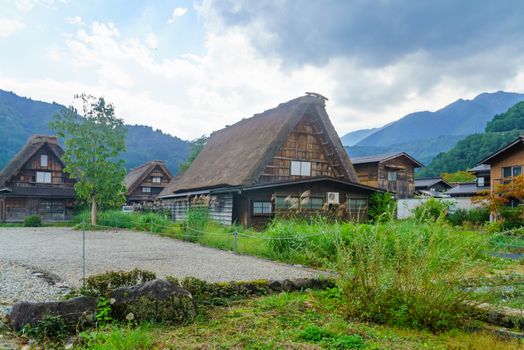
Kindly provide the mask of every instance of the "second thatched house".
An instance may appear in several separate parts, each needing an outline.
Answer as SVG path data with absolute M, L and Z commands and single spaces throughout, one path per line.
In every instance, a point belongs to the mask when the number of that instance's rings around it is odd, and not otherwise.
M 127 193 L 126 197 L 128 204 L 146 204 L 155 200 L 162 191 L 170 182 L 174 178 L 170 171 L 166 168 L 163 161 L 154 160 L 143 164 L 140 166 L 131 170 L 127 175 L 124 181 L 127 189 Z
M 378 189 L 358 183 L 358 176 L 338 137 L 325 109 L 325 99 L 318 94 L 308 94 L 285 103 L 213 133 L 204 148 L 187 171 L 160 194 L 164 206 L 171 210 L 174 220 L 186 220 L 190 208 L 205 208 L 210 218 L 224 224 L 238 223 L 247 226 L 262 226 L 275 216 L 286 215 L 307 215 L 318 212 L 331 213 L 344 218 L 366 218 L 369 195 Z
M 0 173 L 0 222 L 22 222 L 27 215 L 39 215 L 43 221 L 62 221 L 72 219 L 75 196 L 74 189 L 74 180 L 70 179 L 63 171 L 64 165 L 60 158 L 64 153 L 55 136 L 35 135 L 30 138 L 26 144 L 11 160 Z

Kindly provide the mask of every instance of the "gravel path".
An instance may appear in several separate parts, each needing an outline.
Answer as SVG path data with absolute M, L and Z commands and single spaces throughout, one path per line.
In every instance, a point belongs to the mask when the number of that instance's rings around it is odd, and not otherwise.
M 318 271 L 247 256 L 236 256 L 231 253 L 176 240 L 137 232 L 125 231 L 88 231 L 86 235 L 86 275 L 98 274 L 110 270 L 128 270 L 138 268 L 153 271 L 160 277 L 168 275 L 179 277 L 192 276 L 212 282 L 221 281 L 264 279 L 280 279 L 319 276 Z M 30 267 L 42 272 L 53 274 L 68 285 L 74 287 L 80 286 L 82 275 L 82 233 L 68 228 L 0 228 L 0 270 L 7 266 L 7 272 L 0 274 L 0 299 L 15 296 L 18 300 L 35 296 L 42 290 L 40 283 L 43 279 L 37 278 L 19 265 Z M 42 297 L 55 293 L 51 290 L 42 293 Z M 29 291 L 25 295 L 23 289 Z

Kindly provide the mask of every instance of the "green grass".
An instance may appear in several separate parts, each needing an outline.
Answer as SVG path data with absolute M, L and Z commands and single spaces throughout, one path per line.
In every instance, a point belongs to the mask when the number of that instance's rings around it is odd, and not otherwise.
M 362 349 L 521 349 L 524 344 L 516 340 L 508 341 L 486 333 L 469 333 L 456 329 L 446 333 L 434 334 L 424 331 L 420 331 L 348 321 L 341 312 L 344 303 L 337 290 L 303 292 L 301 293 L 285 293 L 235 302 L 228 306 L 212 307 L 204 314 L 199 315 L 194 323 L 180 327 L 162 325 L 142 327 L 133 329 L 126 326 L 109 328 L 98 331 L 89 332 L 90 341 L 77 349 L 144 349 L 147 344 L 147 349 Z
M 61 222 L 44 222 L 41 227 L 71 227 L 75 225 L 73 221 L 65 221 Z M 0 228 L 4 227 L 7 228 L 20 227 L 24 227 L 24 223 L 0 223 Z

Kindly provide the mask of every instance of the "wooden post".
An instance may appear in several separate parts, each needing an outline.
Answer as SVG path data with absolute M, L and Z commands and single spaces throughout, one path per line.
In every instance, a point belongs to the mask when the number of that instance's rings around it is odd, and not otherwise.
M 237 255 L 237 248 L 238 232 L 236 231 L 235 230 L 233 234 L 234 236 L 234 255 Z

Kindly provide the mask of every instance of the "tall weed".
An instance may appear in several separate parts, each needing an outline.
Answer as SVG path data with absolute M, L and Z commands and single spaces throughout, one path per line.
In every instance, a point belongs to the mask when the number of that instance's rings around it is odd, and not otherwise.
M 458 233 L 444 225 L 432 223 L 421 224 L 415 221 L 410 221 L 395 225 L 361 226 L 350 243 L 340 247 L 339 259 L 340 282 L 343 289 L 347 307 L 346 311 L 348 316 L 380 323 L 387 323 L 395 326 L 443 330 L 457 326 L 474 311 L 465 303 L 472 296 L 461 285 L 465 274 L 474 266 L 478 266 L 478 260 L 488 243 L 479 235 L 462 232 Z

